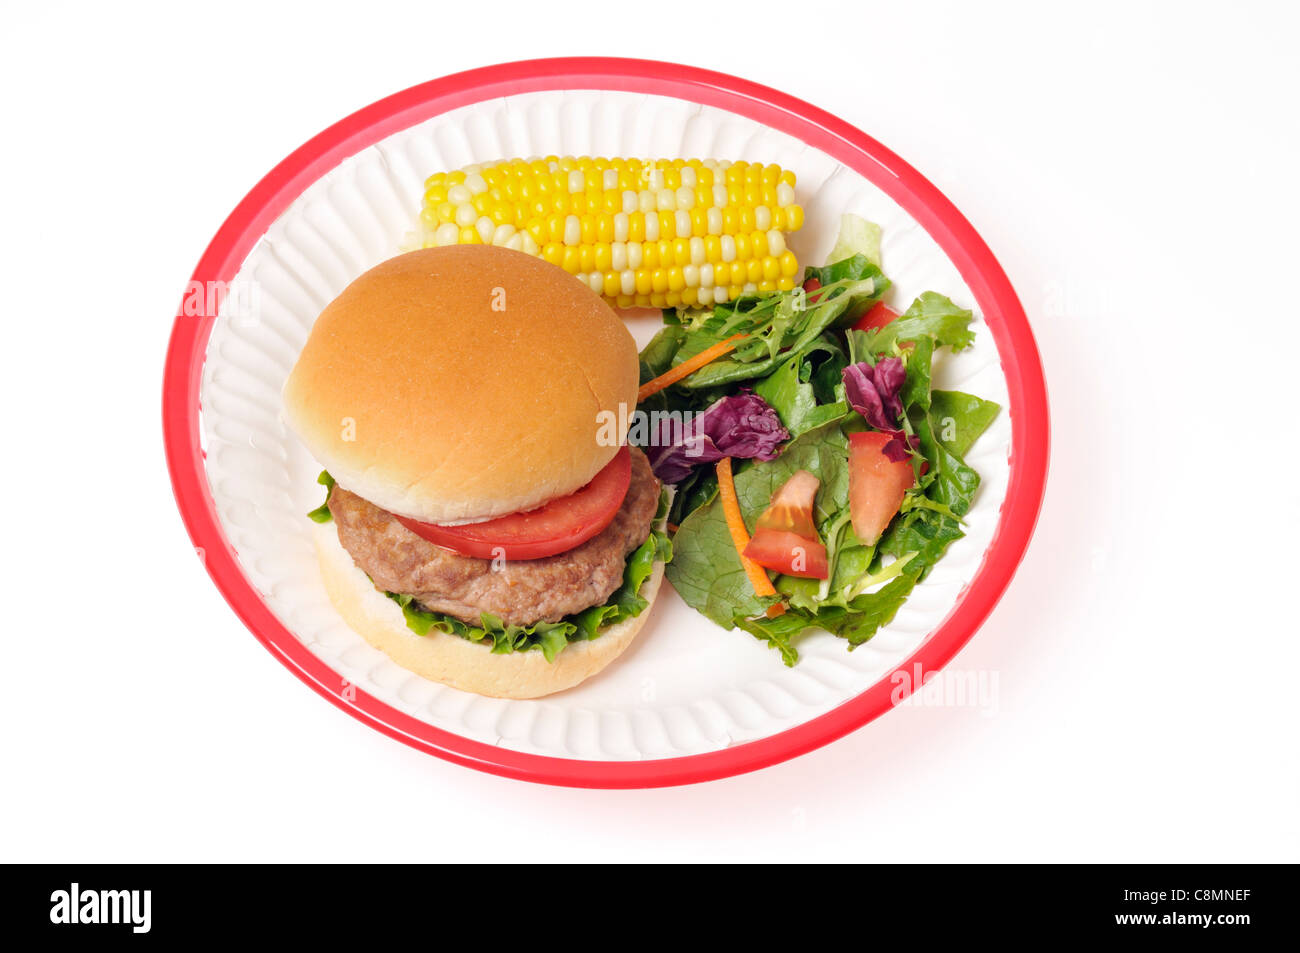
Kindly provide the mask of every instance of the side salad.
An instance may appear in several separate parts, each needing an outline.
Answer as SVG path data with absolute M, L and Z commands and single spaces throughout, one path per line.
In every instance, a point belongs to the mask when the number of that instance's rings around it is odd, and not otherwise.
M 933 291 L 919 295 L 901 315 L 883 303 L 891 284 L 880 268 L 880 228 L 848 214 L 826 266 L 807 268 L 801 288 L 748 295 L 704 309 L 664 311 L 665 326 L 641 352 L 640 427 L 629 438 L 643 446 L 659 478 L 677 489 L 668 516 L 674 555 L 665 572 L 685 602 L 724 628 L 740 628 L 767 642 L 792 667 L 799 659 L 797 640 L 809 630 L 824 630 L 846 640 L 851 651 L 885 626 L 957 538 L 980 485 L 980 476 L 962 458 L 1001 410 L 997 404 L 974 395 L 932 388 L 932 363 L 943 348 L 958 352 L 973 343 L 972 313 Z

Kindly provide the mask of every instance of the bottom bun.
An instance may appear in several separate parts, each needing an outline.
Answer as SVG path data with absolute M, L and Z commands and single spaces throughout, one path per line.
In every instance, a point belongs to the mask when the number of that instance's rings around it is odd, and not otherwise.
M 549 664 L 540 650 L 494 655 L 486 645 L 434 630 L 421 637 L 407 628 L 401 608 L 374 585 L 339 542 L 334 523 L 314 524 L 313 531 L 323 579 L 330 600 L 350 627 L 397 664 L 425 678 L 480 695 L 516 699 L 536 698 L 571 688 L 601 671 L 624 651 L 647 621 L 663 577 L 663 563 L 657 562 L 639 592 L 650 604 L 637 616 L 605 628 L 597 639 L 572 642 Z

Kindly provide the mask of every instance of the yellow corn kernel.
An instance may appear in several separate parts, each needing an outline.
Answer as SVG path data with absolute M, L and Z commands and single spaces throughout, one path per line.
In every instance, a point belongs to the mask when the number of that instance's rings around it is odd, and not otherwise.
M 601 213 L 596 216 L 596 240 L 599 242 L 608 243 L 614 241 L 614 225 L 612 213 Z
M 673 255 L 676 266 L 685 266 L 691 262 L 691 251 L 689 238 L 680 237 L 673 240 Z
M 577 274 L 580 269 L 581 263 L 579 250 L 576 246 L 566 245 L 563 252 L 562 267 L 571 274 Z
M 751 255 L 751 241 L 749 236 L 743 233 L 739 233 L 734 236 L 736 258 L 740 260 L 747 260 Z
M 460 229 L 459 244 L 481 244 L 482 240 L 478 230 L 472 226 L 467 226 Z
M 719 236 L 713 234 L 704 237 L 705 254 L 706 260 L 711 263 L 716 263 L 721 261 L 721 244 Z
M 771 283 L 776 281 L 781 275 L 781 268 L 780 263 L 776 257 L 768 256 L 761 259 L 761 275 L 762 281 Z
M 776 289 L 780 291 L 787 291 L 792 290 L 794 286 L 794 282 L 792 278 L 783 275 L 783 276 L 776 281 Z
M 642 268 L 636 270 L 636 291 L 638 295 L 649 295 L 652 290 L 653 281 L 652 276 L 652 270 L 649 268 Z
M 787 250 L 779 258 L 781 273 L 783 277 L 792 279 L 798 275 L 798 264 L 797 259 L 792 251 Z
M 560 242 L 550 241 L 543 246 L 542 257 L 549 263 L 556 266 L 561 266 L 564 260 L 564 255 L 565 251 L 564 247 Z
M 639 212 L 631 212 L 628 217 L 628 230 L 627 241 L 630 243 L 642 243 L 645 239 L 645 223 L 644 215 Z
M 675 267 L 668 269 L 667 280 L 667 286 L 669 291 L 674 292 L 679 292 L 684 289 L 686 285 L 681 267 Z
M 621 276 L 616 272 L 611 270 L 605 272 L 604 277 L 603 294 L 608 298 L 613 298 L 618 296 L 621 290 Z
M 594 266 L 595 270 L 603 272 L 610 272 L 612 267 L 612 258 L 610 245 L 606 242 L 598 242 L 594 247 Z
M 767 257 L 771 252 L 768 239 L 766 232 L 755 231 L 749 237 L 753 257 L 758 258 Z
M 701 237 L 708 233 L 707 211 L 698 205 L 690 210 L 691 226 L 691 235 Z
M 802 227 L 804 220 L 804 209 L 796 203 L 785 208 L 785 226 L 784 231 L 791 232 L 797 231 Z

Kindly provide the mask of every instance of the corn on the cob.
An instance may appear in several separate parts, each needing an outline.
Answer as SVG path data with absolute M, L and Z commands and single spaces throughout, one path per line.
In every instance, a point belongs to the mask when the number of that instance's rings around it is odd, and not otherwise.
M 528 160 L 514 159 L 432 175 L 425 183 L 420 239 L 423 246 L 478 243 L 502 245 L 540 257 L 576 275 L 615 306 L 687 307 L 725 302 L 748 292 L 792 289 L 800 269 L 795 255 L 787 246 L 786 235 L 803 227 L 803 209 L 794 202 L 795 175 L 777 166 L 712 160 L 547 157 Z

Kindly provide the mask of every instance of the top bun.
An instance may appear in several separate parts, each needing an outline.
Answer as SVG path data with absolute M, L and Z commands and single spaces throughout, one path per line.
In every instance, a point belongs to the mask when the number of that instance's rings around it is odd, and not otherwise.
M 532 508 L 582 488 L 612 459 L 624 437 L 638 389 L 638 356 L 631 334 L 602 298 L 566 271 L 527 254 L 495 246 L 459 245 L 416 250 L 386 261 L 357 278 L 321 313 L 284 388 L 286 417 L 311 452 L 343 486 L 390 512 L 428 522 L 447 523 L 487 519 Z

